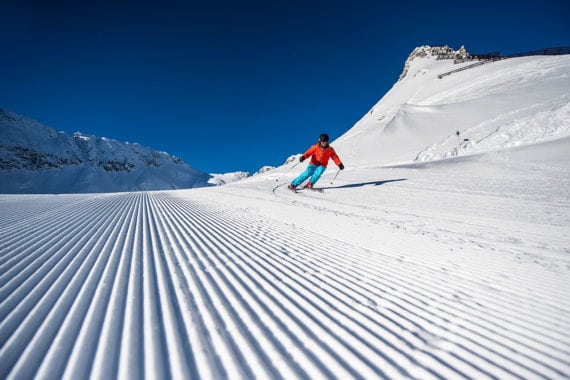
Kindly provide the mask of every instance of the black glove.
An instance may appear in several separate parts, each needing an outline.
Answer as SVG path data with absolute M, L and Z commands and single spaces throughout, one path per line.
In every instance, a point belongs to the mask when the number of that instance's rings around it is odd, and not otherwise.
M 344 169 L 344 165 L 342 163 L 339 165 L 339 169 L 342 170 Z
M 302 162 L 306 159 L 302 156 L 300 156 L 299 161 Z

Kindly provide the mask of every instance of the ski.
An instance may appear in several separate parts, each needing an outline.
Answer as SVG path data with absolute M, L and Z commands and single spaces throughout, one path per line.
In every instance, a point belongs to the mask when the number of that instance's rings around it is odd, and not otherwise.
M 305 190 L 310 191 L 322 193 L 324 193 L 324 189 L 320 188 L 312 188 L 305 187 L 301 188 L 295 189 L 295 193 L 296 192 Z
M 324 189 L 320 188 L 316 188 L 304 187 L 294 188 L 287 186 L 287 189 L 293 192 L 293 193 L 297 193 L 304 190 L 317 192 L 322 193 L 324 193 Z

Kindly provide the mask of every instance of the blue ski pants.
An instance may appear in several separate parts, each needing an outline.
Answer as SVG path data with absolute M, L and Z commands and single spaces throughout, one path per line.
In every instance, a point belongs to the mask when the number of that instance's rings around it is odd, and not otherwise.
M 296 178 L 292 181 L 292 185 L 297 186 L 301 184 L 304 180 L 310 177 L 310 183 L 315 184 L 326 170 L 326 167 L 320 165 L 318 166 L 313 164 L 309 164 L 304 172 L 302 173 Z

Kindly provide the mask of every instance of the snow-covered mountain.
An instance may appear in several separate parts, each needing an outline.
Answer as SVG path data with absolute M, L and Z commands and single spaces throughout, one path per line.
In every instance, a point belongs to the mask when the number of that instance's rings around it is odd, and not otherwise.
M 409 58 L 405 74 L 367 114 L 333 144 L 347 168 L 337 173 L 333 163 L 317 183 L 325 192 L 291 191 L 285 186 L 305 168 L 293 154 L 284 165 L 224 186 L 171 191 L 54 195 L 0 195 L 0 379 L 39 378 L 316 379 L 570 379 L 570 139 L 568 132 L 570 93 L 570 56 L 524 57 L 492 62 L 443 77 L 438 76 L 467 64 L 436 58 L 436 51 L 454 58 L 456 51 L 422 46 Z
M 63 132 L 59 132 L 36 121 L 0 108 L 0 193 L 74 193 L 177 189 L 207 186 L 210 175 L 190 167 L 180 159 L 163 152 L 156 151 L 138 144 L 122 143 L 112 139 L 87 135 L 77 132 L 72 136 Z
M 208 182 L 213 185 L 219 186 L 234 182 L 247 178 L 250 176 L 249 172 L 237 171 L 239 172 L 234 172 L 218 174 L 211 174 L 211 177 Z
M 570 56 L 535 56 L 494 61 L 439 78 L 439 75 L 474 64 L 470 61 L 455 64 L 457 57 L 463 61 L 468 54 L 464 48 L 454 52 L 447 48 L 424 46 L 415 49 L 407 60 L 401 77 L 384 97 L 346 133 L 334 142 L 334 146 L 342 154 L 347 165 L 356 166 L 380 165 L 429 161 L 501 150 L 564 138 L 570 136 Z M 443 54 L 451 59 L 438 59 Z

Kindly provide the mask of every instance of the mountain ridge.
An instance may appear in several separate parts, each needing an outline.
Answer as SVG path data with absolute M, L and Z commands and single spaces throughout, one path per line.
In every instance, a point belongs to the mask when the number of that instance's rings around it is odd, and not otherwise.
M 4 179 L 0 187 L 1 193 L 42 193 L 47 189 L 57 193 L 82 192 L 105 192 L 176 189 L 209 186 L 208 181 L 212 176 L 191 167 L 179 158 L 138 144 L 123 143 L 113 139 L 76 132 L 72 135 L 60 132 L 37 121 L 15 113 L 4 108 L 0 108 L 0 173 Z
M 441 79 L 437 75 L 470 63 L 454 63 L 454 59 L 437 59 L 431 48 L 425 46 L 414 50 L 406 62 L 403 76 L 393 86 L 363 117 L 333 143 L 338 152 L 345 158 L 345 163 L 354 166 L 369 165 L 371 161 L 378 165 L 406 164 L 488 152 L 564 138 L 570 135 L 570 70 L 570 56 L 534 56 L 505 59 L 459 72 Z

